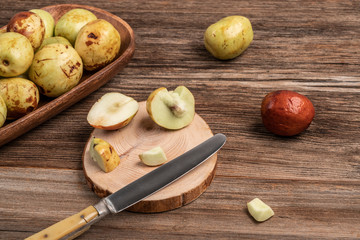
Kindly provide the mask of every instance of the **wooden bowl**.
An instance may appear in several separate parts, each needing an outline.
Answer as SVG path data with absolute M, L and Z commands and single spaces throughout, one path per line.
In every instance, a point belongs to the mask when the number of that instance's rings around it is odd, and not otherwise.
M 7 121 L 4 126 L 0 128 L 0 146 L 5 144 L 21 135 L 51 118 L 72 105 L 88 95 L 102 86 L 115 76 L 116 74 L 126 66 L 134 54 L 135 46 L 135 41 L 133 31 L 129 25 L 123 20 L 117 16 L 101 9 L 85 5 L 69 4 L 58 5 L 46 6 L 43 9 L 51 13 L 54 18 L 56 23 L 63 14 L 72 9 L 77 8 L 81 8 L 86 9 L 92 12 L 99 18 L 107 20 L 109 22 L 117 29 L 121 36 L 121 47 L 120 52 L 113 62 L 98 71 L 90 72 L 85 71 L 81 79 L 79 84 L 68 92 L 56 98 L 48 98 L 42 95 L 40 98 L 39 107 L 34 111 L 14 121 Z M 5 26 L 0 29 L 7 28 Z

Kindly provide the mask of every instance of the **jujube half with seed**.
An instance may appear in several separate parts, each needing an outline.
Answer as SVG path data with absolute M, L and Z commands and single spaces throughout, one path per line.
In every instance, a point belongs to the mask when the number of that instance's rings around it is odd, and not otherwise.
M 169 91 L 163 87 L 156 90 L 151 93 L 147 100 L 146 104 L 146 108 L 149 115 L 154 122 L 160 126 L 165 128 L 174 130 L 183 128 L 187 126 L 192 122 L 195 115 L 195 101 L 194 97 L 190 91 L 184 86 L 179 86 L 173 91 Z

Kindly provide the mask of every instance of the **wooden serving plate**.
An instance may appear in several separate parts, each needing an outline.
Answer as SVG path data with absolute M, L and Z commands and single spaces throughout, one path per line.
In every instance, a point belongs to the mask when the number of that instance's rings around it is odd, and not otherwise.
M 192 123 L 188 126 L 180 130 L 173 131 L 162 128 L 156 125 L 148 115 L 146 111 L 145 102 L 141 102 L 138 113 L 130 123 L 130 124 L 120 130 L 110 131 L 95 129 L 92 133 L 83 151 L 83 167 L 86 179 L 89 185 L 98 196 L 104 197 L 118 190 L 156 168 L 144 165 L 140 160 L 138 155 L 143 152 L 157 146 L 162 147 L 169 161 L 191 149 L 211 137 L 213 133 L 205 121 L 200 116 L 196 114 Z M 168 211 L 186 205 L 200 196 L 210 184 L 215 174 L 217 159 L 217 154 L 214 155 L 198 167 L 173 183 L 127 209 L 129 211 L 149 213 Z M 90 143 L 92 137 L 96 137 L 101 138 L 109 142 L 115 149 L 120 156 L 121 161 L 118 167 L 111 172 L 107 173 L 103 172 L 91 158 L 89 152 Z
M 104 19 L 111 23 L 119 32 L 121 36 L 121 47 L 120 52 L 114 61 L 98 71 L 90 72 L 85 71 L 78 85 L 68 92 L 56 98 L 48 98 L 42 95 L 40 98 L 39 106 L 36 110 L 17 120 L 6 122 L 4 126 L 0 128 L 0 146 L 1 146 L 14 139 L 51 118 L 80 100 L 99 88 L 106 83 L 128 64 L 134 53 L 135 47 L 135 42 L 133 30 L 131 28 L 126 22 L 117 16 L 101 9 L 85 5 L 69 4 L 62 4 L 44 7 L 43 9 L 51 13 L 55 20 L 55 23 L 66 12 L 74 8 L 81 8 L 89 10 L 95 14 L 99 18 Z M 6 28 L 5 25 L 2 29 Z

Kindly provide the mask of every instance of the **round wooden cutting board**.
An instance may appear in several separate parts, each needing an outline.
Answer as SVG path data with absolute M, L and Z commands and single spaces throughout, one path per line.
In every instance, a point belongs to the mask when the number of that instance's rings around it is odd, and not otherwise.
M 83 153 L 83 169 L 88 183 L 94 192 L 100 197 L 104 197 L 118 190 L 156 168 L 147 166 L 142 163 L 137 155 L 156 146 L 161 146 L 165 153 L 169 161 L 184 153 L 194 147 L 211 137 L 213 133 L 205 121 L 200 116 L 196 114 L 192 123 L 188 126 L 182 129 L 174 131 L 162 128 L 155 124 L 146 112 L 146 102 L 140 102 L 139 111 L 128 126 L 118 130 L 110 131 L 95 129 L 92 133 L 87 143 Z M 127 209 L 130 211 L 151 213 L 171 210 L 186 205 L 200 196 L 210 184 L 215 174 L 215 170 L 217 161 L 217 154 L 214 155 L 198 167 L 173 183 Z M 111 172 L 107 173 L 103 172 L 91 158 L 89 152 L 90 143 L 92 137 L 102 138 L 113 146 L 119 155 L 121 160 L 119 166 Z

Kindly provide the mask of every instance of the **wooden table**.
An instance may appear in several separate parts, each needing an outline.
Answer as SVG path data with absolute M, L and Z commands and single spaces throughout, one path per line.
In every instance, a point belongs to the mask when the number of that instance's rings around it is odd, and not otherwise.
M 330 239 L 360 239 L 360 233 L 360 74 L 359 70 L 360 28 L 360 10 L 358 2 L 345 0 L 321 1 L 218 1 L 214 0 L 202 1 L 100 1 L 89 0 L 75 2 L 102 8 L 120 17 L 129 23 L 135 32 L 136 42 L 135 54 L 129 65 L 107 84 L 81 101 L 17 139 L 0 148 L 0 239 L 22 239 L 97 202 L 99 198 L 87 186 L 83 173 L 81 159 L 83 149 L 92 129 L 86 121 L 87 111 L 97 99 L 107 92 L 118 91 L 143 102 L 155 88 L 164 86 L 172 89 L 179 85 L 186 85 L 195 95 L 197 113 L 205 119 L 214 133 L 225 133 L 229 140 L 219 153 L 216 176 L 208 190 L 195 201 L 177 210 L 156 214 L 144 214 L 124 212 L 104 218 L 78 239 Z M 269 133 L 261 124 L 260 103 L 268 92 L 282 89 L 294 90 L 308 97 L 315 105 L 316 115 L 309 129 L 296 137 L 282 138 Z M 228 15 L 243 15 L 251 19 L 254 31 L 254 40 L 246 52 L 234 60 L 218 61 L 204 49 L 203 34 L 209 25 Z M 20 11 L 52 5 L 54 1 L 18 1 L 2 0 L 0 10 L 0 25 L 5 25 L 12 15 Z M 275 216 L 266 222 L 256 223 L 247 212 L 246 203 L 257 196 L 273 208 Z M 55 1 L 62 4 L 68 1 Z

